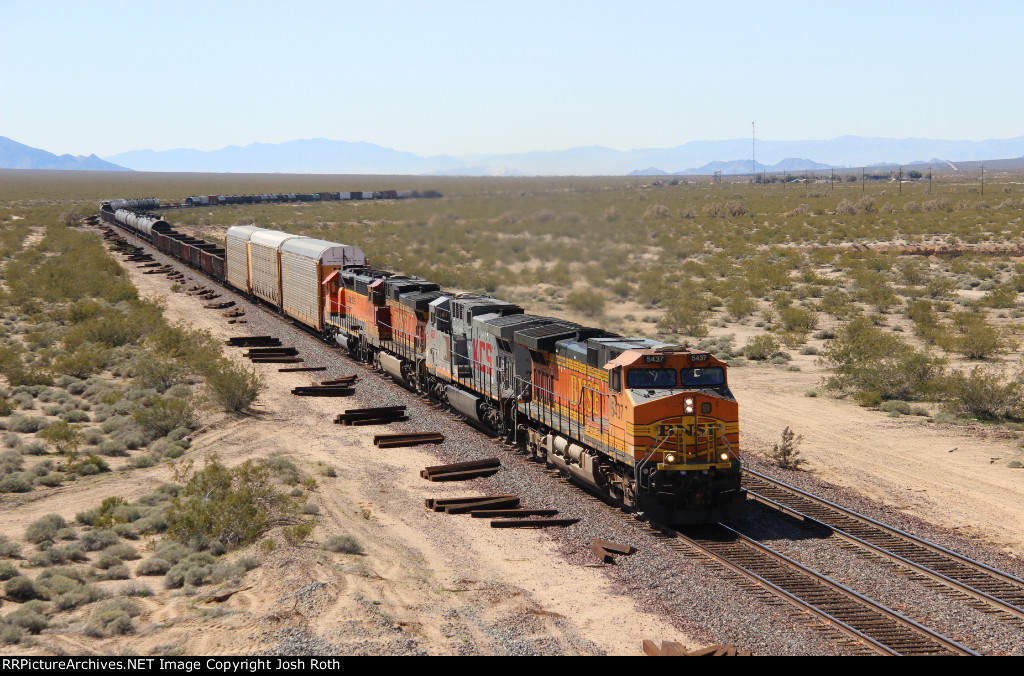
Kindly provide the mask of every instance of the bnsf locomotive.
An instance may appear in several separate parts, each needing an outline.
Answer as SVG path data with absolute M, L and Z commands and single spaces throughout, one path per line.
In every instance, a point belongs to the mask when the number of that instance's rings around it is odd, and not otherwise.
M 375 365 L 408 387 L 430 396 L 564 471 L 572 478 L 657 521 L 675 524 L 703 523 L 739 517 L 746 502 L 740 483 L 738 405 L 729 388 L 727 365 L 706 352 L 643 338 L 624 337 L 556 318 L 526 314 L 522 307 L 487 296 L 446 292 L 427 280 L 371 268 L 361 248 L 252 226 L 229 227 L 222 246 L 178 234 L 158 216 L 113 209 L 107 203 L 104 217 L 227 285 L 272 307 L 330 341 L 346 348 L 352 357 Z

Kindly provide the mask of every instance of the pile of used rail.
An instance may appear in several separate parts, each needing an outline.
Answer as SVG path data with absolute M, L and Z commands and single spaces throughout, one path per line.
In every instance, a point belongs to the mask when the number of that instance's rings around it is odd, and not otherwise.
M 377 425 L 408 420 L 405 405 L 358 409 L 349 409 L 336 416 L 334 423 L 347 426 L 356 426 Z
M 359 378 L 355 375 L 351 375 L 306 386 L 301 386 L 293 388 L 291 394 L 299 396 L 338 397 L 345 397 L 353 395 L 355 391 L 354 387 Z
M 554 526 L 568 526 L 579 522 L 578 518 L 545 518 L 537 519 L 525 517 L 551 517 L 557 515 L 558 509 L 534 509 L 520 508 L 520 499 L 513 495 L 484 495 L 452 498 L 427 498 L 426 503 L 427 509 L 448 514 L 468 514 L 474 518 L 491 518 L 491 528 L 538 528 Z
M 501 468 L 500 462 L 498 458 L 487 459 L 427 467 L 420 472 L 421 477 L 433 482 L 458 481 L 491 476 L 498 472 Z

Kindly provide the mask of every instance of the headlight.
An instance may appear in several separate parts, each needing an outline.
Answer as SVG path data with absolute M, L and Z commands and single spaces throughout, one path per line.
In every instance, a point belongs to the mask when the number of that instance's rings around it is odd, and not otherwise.
M 724 452 L 720 454 L 720 459 L 723 461 L 728 461 L 729 457 L 728 453 Z
M 670 465 L 676 463 L 677 458 L 674 453 L 669 453 L 664 455 L 664 463 Z
M 693 398 L 688 397 L 684 399 L 684 409 L 685 413 L 690 414 L 694 414 L 694 402 Z

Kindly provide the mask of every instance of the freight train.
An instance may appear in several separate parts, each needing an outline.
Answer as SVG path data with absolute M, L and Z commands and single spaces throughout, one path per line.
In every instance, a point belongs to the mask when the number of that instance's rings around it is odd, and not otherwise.
M 574 480 L 612 499 L 624 508 L 643 512 L 658 522 L 681 525 L 736 519 L 743 513 L 746 495 L 740 484 L 738 403 L 729 389 L 727 365 L 707 352 L 644 338 L 626 337 L 552 317 L 530 315 L 517 305 L 484 295 L 448 292 L 428 280 L 372 268 L 361 248 L 253 226 L 230 226 L 221 245 L 181 234 L 156 214 L 137 212 L 113 202 L 103 203 L 103 218 L 242 294 L 267 305 L 331 343 L 345 347 L 352 357 L 374 365 L 408 388 L 442 402 L 466 418 L 563 471 Z
M 111 200 L 103 203 L 114 213 L 119 209 L 126 209 L 143 212 L 149 212 L 163 208 L 196 207 L 224 205 L 302 202 L 337 201 L 426 198 L 442 197 L 441 193 L 435 190 L 418 191 L 406 190 L 402 191 L 390 189 L 379 191 L 353 191 L 302 193 L 282 193 L 235 195 L 205 195 L 191 196 L 176 204 L 162 204 L 158 198 L 125 199 Z

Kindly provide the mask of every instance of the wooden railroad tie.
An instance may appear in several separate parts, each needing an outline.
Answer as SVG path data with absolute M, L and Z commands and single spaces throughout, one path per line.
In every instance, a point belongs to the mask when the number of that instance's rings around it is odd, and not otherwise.
M 458 481 L 481 477 L 491 476 L 501 469 L 500 461 L 496 458 L 428 467 L 420 472 L 421 477 L 433 482 L 446 481 Z
M 318 366 L 316 367 L 302 367 L 280 368 L 279 367 L 278 372 L 282 373 L 291 372 L 303 372 L 322 371 L 326 370 L 327 366 Z

